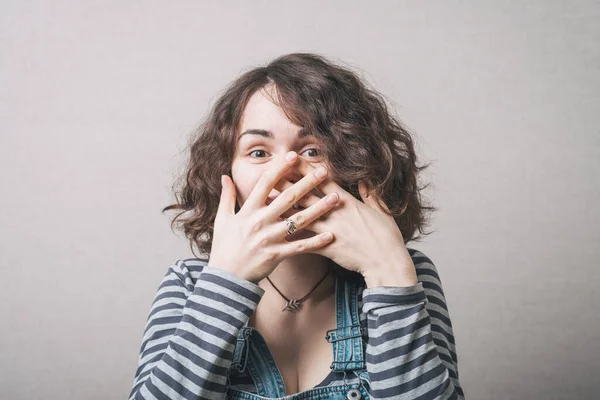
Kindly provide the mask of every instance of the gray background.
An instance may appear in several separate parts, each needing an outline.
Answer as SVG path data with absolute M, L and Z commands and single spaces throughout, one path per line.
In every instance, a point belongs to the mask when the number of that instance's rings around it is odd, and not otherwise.
M 422 180 L 433 184 L 424 194 L 440 208 L 433 223 L 436 230 L 425 242 L 408 244 L 429 254 L 441 273 L 455 330 L 461 381 L 469 399 L 589 399 L 600 390 L 599 242 L 600 138 L 598 125 L 600 78 L 600 8 L 597 1 L 528 1 L 318 2 L 85 1 L 2 1 L 0 12 L 1 57 L 0 226 L 1 286 L 0 389 L 5 399 L 123 399 L 129 394 L 147 313 L 161 278 L 174 260 L 191 256 L 185 239 L 172 233 L 160 209 L 171 201 L 170 184 L 181 169 L 186 138 L 205 114 L 218 92 L 241 72 L 288 51 L 315 51 L 349 64 L 389 98 L 393 108 L 414 133 L 421 161 L 433 163 Z

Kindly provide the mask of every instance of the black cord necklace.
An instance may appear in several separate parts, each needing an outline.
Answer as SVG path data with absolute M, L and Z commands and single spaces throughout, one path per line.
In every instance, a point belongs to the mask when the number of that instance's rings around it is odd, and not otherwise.
M 327 276 L 332 269 L 332 267 L 330 267 L 323 277 L 320 279 L 310 292 L 300 299 L 289 299 L 275 286 L 271 280 L 267 276 L 266 278 L 269 282 L 275 289 L 287 302 L 285 306 L 281 311 L 297 311 L 301 308 L 302 304 L 305 300 L 319 285 Z

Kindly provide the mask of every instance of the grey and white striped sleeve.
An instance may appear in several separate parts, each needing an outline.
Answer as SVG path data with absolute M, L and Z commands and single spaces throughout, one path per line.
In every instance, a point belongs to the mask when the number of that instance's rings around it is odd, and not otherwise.
M 227 374 L 233 358 L 233 352 L 239 329 L 243 327 L 255 310 L 265 291 L 259 286 L 226 271 L 207 266 L 207 260 L 192 259 L 177 261 L 171 265 L 159 286 L 152 304 L 143 335 L 137 367 L 129 399 L 225 399 L 226 393 Z
M 440 279 L 433 262 L 421 252 L 410 249 L 411 254 L 417 273 L 419 284 L 408 287 L 384 286 L 364 289 L 362 293 L 363 314 L 366 318 L 368 334 L 366 360 L 370 383 L 369 393 L 373 399 L 445 399 L 464 399 L 464 394 L 459 382 L 458 363 L 452 326 Z

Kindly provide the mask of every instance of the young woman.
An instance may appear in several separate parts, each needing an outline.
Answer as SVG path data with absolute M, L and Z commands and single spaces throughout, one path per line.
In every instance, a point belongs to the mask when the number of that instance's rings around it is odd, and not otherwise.
M 130 399 L 384 399 L 463 399 L 452 328 L 440 279 L 433 262 L 423 253 L 405 246 L 425 224 L 425 211 L 436 209 L 422 204 L 417 180 L 418 168 L 412 138 L 395 117 L 389 114 L 382 96 L 367 87 L 355 73 L 316 54 L 295 53 L 279 57 L 266 66 L 250 70 L 233 82 L 217 101 L 190 146 L 190 162 L 173 205 L 164 208 L 181 210 L 172 222 L 179 221 L 187 237 L 205 256 L 177 261 L 170 266 L 155 296 L 144 333 Z

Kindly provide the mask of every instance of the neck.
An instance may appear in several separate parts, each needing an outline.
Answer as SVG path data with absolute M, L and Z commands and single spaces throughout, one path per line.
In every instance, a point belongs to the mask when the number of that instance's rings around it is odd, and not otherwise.
M 326 257 L 315 254 L 306 253 L 289 257 L 279 263 L 275 270 L 269 276 L 269 278 L 277 288 L 289 299 L 300 299 L 309 293 L 333 265 L 333 262 Z M 308 297 L 303 302 L 304 306 L 316 305 L 330 296 L 335 290 L 335 271 L 332 270 Z M 285 306 L 285 300 L 265 278 L 258 283 L 267 292 L 272 292 L 268 297 Z

